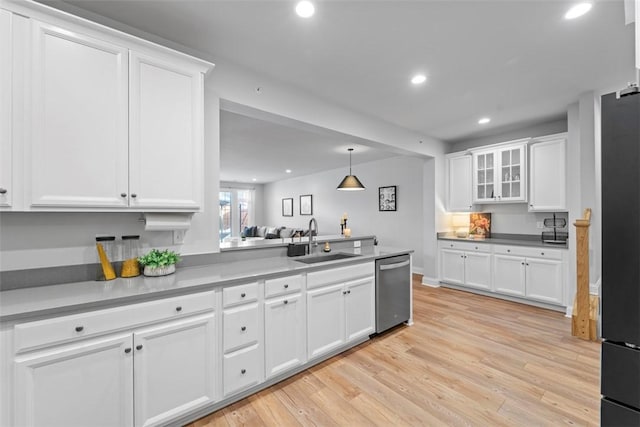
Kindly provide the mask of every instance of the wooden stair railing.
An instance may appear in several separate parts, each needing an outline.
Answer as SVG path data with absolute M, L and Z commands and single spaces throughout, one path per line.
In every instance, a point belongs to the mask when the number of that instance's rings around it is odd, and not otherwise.
M 594 295 L 590 295 L 589 288 L 589 232 L 591 213 L 591 208 L 584 209 L 583 219 L 577 219 L 574 224 L 576 231 L 577 286 L 576 294 L 573 306 L 572 321 L 572 335 L 585 340 L 598 341 L 597 330 L 598 308 L 599 302 L 598 297 Z

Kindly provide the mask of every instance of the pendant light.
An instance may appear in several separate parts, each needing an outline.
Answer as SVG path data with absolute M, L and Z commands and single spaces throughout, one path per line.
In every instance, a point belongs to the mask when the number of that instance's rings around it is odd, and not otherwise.
M 349 148 L 349 166 L 350 168 L 349 173 L 342 181 L 337 188 L 337 190 L 344 191 L 357 191 L 364 190 L 365 188 L 358 178 L 354 175 L 352 175 L 351 168 L 351 153 L 353 150 L 353 148 Z

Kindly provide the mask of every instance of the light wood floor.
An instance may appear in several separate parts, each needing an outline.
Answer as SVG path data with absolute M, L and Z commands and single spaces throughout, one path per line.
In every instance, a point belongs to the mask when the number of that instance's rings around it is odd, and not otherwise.
M 570 333 L 570 321 L 560 313 L 449 289 L 424 287 L 414 278 L 414 327 L 402 326 L 202 419 L 195 422 L 190 427 L 219 426 L 339 426 L 466 425 L 485 426 L 516 425 L 520 426 L 579 425 L 597 426 L 599 422 L 599 368 L 600 344 L 573 338 Z

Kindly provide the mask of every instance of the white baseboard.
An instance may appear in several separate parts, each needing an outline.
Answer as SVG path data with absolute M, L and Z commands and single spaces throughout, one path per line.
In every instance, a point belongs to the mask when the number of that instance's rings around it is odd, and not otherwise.
M 440 287 L 439 280 L 436 278 L 429 277 L 423 276 L 422 283 L 423 285 L 436 288 Z

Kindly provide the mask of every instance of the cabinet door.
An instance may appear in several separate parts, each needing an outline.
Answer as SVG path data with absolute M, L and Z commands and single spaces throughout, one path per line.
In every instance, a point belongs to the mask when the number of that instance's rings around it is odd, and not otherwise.
M 441 280 L 451 283 L 458 284 L 464 284 L 464 275 L 465 267 L 464 252 L 450 249 L 441 249 L 440 253 L 441 261 Z
M 566 142 L 565 138 L 558 139 L 532 144 L 530 150 L 530 184 L 529 207 L 529 211 L 546 211 L 566 210 Z
M 473 203 L 480 203 L 490 201 L 494 201 L 496 197 L 496 161 L 494 151 L 478 153 L 473 154 L 474 167 L 473 168 Z
M 493 281 L 494 291 L 497 292 L 517 296 L 525 296 L 525 259 L 521 257 L 498 254 L 494 254 L 494 277 Z
M 465 285 L 487 290 L 491 289 L 491 253 L 471 252 L 466 252 L 464 256 L 465 266 L 464 275 Z
M 448 158 L 448 178 L 447 201 L 447 207 L 450 212 L 470 211 L 472 208 L 472 158 L 468 155 L 453 157 Z
M 345 286 L 346 296 L 345 302 L 346 314 L 346 342 L 367 336 L 375 332 L 375 279 L 372 277 L 359 280 L 347 282 Z
M 130 129 L 130 172 L 131 206 L 139 208 L 171 208 L 196 210 L 200 207 L 203 177 L 203 77 L 200 71 L 190 69 L 187 65 L 177 61 L 166 61 L 131 52 Z
M 127 49 L 80 33 L 59 28 L 32 20 L 32 54 L 31 144 L 24 156 L 30 160 L 31 205 L 37 207 L 123 207 L 127 205 L 128 183 L 127 170 L 128 166 L 128 104 Z
M 498 192 L 498 197 L 499 201 L 522 201 L 526 200 L 526 172 L 525 161 L 526 145 L 518 145 L 518 146 L 502 149 L 497 152 L 499 163 L 499 172 L 498 179 L 499 183 Z
M 63 427 L 78 426 L 133 426 L 133 355 L 131 334 L 120 334 L 109 338 L 84 341 L 76 344 L 16 357 L 15 361 L 16 383 L 15 397 L 16 407 L 16 426 L 59 426 Z
M 13 143 L 12 126 L 12 43 L 12 14 L 6 10 L 0 9 L 0 207 L 11 207 L 13 194 L 12 177 L 13 173 L 12 166 L 12 147 Z
M 135 367 L 134 376 L 135 404 L 135 426 L 146 426 L 163 424 L 167 419 L 189 411 L 215 401 L 216 359 L 215 314 L 207 314 L 141 330 L 134 334 Z
M 265 351 L 266 377 L 272 377 L 305 362 L 306 324 L 305 313 L 301 293 L 265 301 Z
M 533 299 L 558 304 L 562 304 L 562 261 L 532 258 L 527 258 L 526 263 L 526 296 Z
M 326 353 L 342 345 L 345 341 L 345 298 L 343 294 L 344 290 L 343 283 L 307 291 L 307 350 L 308 360 Z
M 257 343 L 260 337 L 259 328 L 262 328 L 259 312 L 258 303 L 252 303 L 225 310 L 223 316 L 223 337 L 224 353 L 233 351 L 245 346 Z

